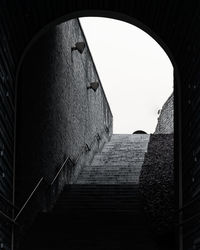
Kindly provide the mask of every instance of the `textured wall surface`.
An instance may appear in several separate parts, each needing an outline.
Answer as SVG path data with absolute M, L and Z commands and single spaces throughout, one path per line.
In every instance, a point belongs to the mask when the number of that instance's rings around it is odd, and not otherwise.
M 167 100 L 164 104 L 161 110 L 160 114 L 158 118 L 158 122 L 156 127 L 155 134 L 169 134 L 174 133 L 174 95 L 172 94 Z
M 154 134 L 150 135 L 150 139 L 141 172 L 140 177 L 140 189 L 142 196 L 145 210 L 150 219 L 152 225 L 155 232 L 159 235 L 165 235 L 173 232 L 174 228 L 174 211 L 175 207 L 174 182 L 174 134 Z
M 16 157 L 17 191 L 16 198 L 19 205 L 22 204 L 25 199 L 32 190 L 40 178 L 44 176 L 46 183 L 50 184 L 66 157 L 70 156 L 73 162 L 77 161 L 76 165 L 70 167 L 66 166 L 64 171 L 59 176 L 55 185 L 52 189 L 54 199 L 66 183 L 73 183 L 82 165 L 91 160 L 95 150 L 97 151 L 109 137 L 112 133 L 112 115 L 101 84 L 95 93 L 92 89 L 86 89 L 90 82 L 96 81 L 100 81 L 87 45 L 82 55 L 77 51 L 70 52 L 76 42 L 85 41 L 84 36 L 77 19 L 74 19 L 52 28 L 41 37 L 31 48 L 23 62 L 19 77 L 17 112 L 18 112 L 17 125 L 17 159 Z M 91 149 L 89 152 L 87 148 L 86 143 Z M 101 138 L 97 141 L 97 133 Z M 111 129 L 106 132 L 106 126 Z
M 174 228 L 175 214 L 174 216 L 175 206 L 175 192 L 174 173 L 175 175 L 174 166 L 174 95 L 172 94 L 167 100 L 163 106 L 161 110 L 156 128 L 155 133 L 150 135 L 150 139 L 147 152 L 145 155 L 145 157 L 140 176 L 140 190 L 141 192 L 145 210 L 148 216 L 154 231 L 158 236 L 158 238 L 162 239 L 166 238 L 166 244 L 169 240 L 169 234 L 173 241 L 174 233 Z M 160 237 L 163 236 L 164 238 Z

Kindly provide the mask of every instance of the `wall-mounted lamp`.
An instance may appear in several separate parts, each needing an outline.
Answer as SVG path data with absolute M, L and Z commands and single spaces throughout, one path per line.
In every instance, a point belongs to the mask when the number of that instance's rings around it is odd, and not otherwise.
M 82 54 L 85 48 L 85 43 L 83 42 L 77 42 L 75 45 L 75 47 L 73 47 L 72 46 L 71 51 L 78 50 L 80 54 L 81 53 Z
M 93 82 L 89 84 L 91 85 L 86 88 L 89 89 L 93 89 L 96 93 L 97 88 L 99 87 L 99 83 L 97 82 Z

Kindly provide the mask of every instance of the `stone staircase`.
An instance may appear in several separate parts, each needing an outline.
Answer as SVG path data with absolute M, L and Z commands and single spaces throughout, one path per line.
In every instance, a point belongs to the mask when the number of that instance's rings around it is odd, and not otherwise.
M 30 250 L 73 250 L 78 249 L 85 250 L 111 250 L 115 249 L 126 250 L 162 250 L 157 245 L 151 231 L 148 226 L 147 220 L 143 212 L 140 200 L 138 185 L 139 176 L 145 153 L 148 143 L 149 135 L 135 135 L 113 135 L 110 142 L 105 145 L 101 153 L 97 154 L 94 158 L 92 164 L 83 168 L 77 180 L 76 184 L 66 186 L 51 213 L 41 213 L 30 229 L 20 249 L 21 250 L 29 249 Z
M 111 139 L 110 142 L 106 143 L 102 151 L 95 156 L 90 166 L 85 166 L 79 176 L 76 184 L 132 184 L 138 184 L 139 180 L 139 176 L 143 162 L 149 139 L 149 135 L 144 134 L 124 135 L 119 134 L 114 134 Z

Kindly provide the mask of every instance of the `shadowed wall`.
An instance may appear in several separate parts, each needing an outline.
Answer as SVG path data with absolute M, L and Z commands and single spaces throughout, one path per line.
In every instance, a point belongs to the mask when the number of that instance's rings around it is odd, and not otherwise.
M 44 177 L 45 185 L 50 185 L 65 159 L 69 157 L 75 165 L 70 166 L 66 166 L 56 180 L 55 185 L 50 189 L 50 193 L 47 197 L 42 192 L 38 200 L 38 205 L 44 209 L 49 210 L 52 204 L 58 196 L 64 185 L 73 183 L 83 165 L 92 160 L 94 153 L 98 151 L 109 138 L 112 133 L 112 115 L 97 72 L 87 46 L 87 43 L 82 55 L 76 50 L 71 53 L 71 47 L 74 47 L 76 42 L 84 41 L 86 43 L 84 35 L 77 19 L 74 19 L 52 28 L 47 32 L 36 42 L 28 53 L 23 62 L 19 78 L 17 115 L 17 133 L 16 186 L 17 190 L 16 197 L 17 203 L 20 207 L 24 202 L 35 186 L 40 178 Z M 101 84 L 95 93 L 92 89 L 87 89 L 90 83 L 96 81 Z M 32 205 L 32 210 L 37 205 Z

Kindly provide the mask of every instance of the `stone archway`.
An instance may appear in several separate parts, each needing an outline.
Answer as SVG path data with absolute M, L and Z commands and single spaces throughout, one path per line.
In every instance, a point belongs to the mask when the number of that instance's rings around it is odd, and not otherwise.
M 27 59 L 27 54 L 29 57 L 29 53 L 34 45 L 38 43 L 36 42 L 40 39 L 40 35 L 41 37 L 42 35 L 44 31 L 42 32 L 36 36 L 36 37 L 30 44 L 27 48 L 21 60 L 21 63 L 18 71 L 20 76 L 21 64 L 23 67 L 24 59 Z M 49 27 L 53 27 L 51 25 L 53 24 L 50 24 Z M 57 20 L 58 23 L 61 21 Z M 28 82 L 28 75 L 26 79 L 27 79 Z M 109 15 L 109 12 L 106 14 Z M 31 70 L 29 73 L 31 74 Z M 19 84 L 20 86 L 20 82 L 19 80 Z M 46 29 L 44 30 L 47 30 L 47 26 Z M 34 150 L 31 151 L 34 152 Z M 47 165 L 49 165 L 48 162 Z M 26 127 L 28 128 L 27 125 Z M 33 87 L 33 84 L 32 85 Z M 30 98 L 30 95 L 29 96 Z
M 116 1 L 115 6 L 108 2 L 97 2 L 85 1 L 80 3 L 72 1 L 52 1 L 41 2 L 37 1 L 21 2 L 2 2 L 1 5 L 1 30 L 2 34 L 1 49 L 2 81 L 7 87 L 10 86 L 9 91 L 14 92 L 16 78 L 15 76 L 19 60 L 26 46 L 40 29 L 56 19 L 81 10 L 88 9 L 98 14 L 98 10 L 105 11 L 109 11 L 126 15 L 131 19 L 138 19 L 152 30 L 165 42 L 170 49 L 177 63 L 180 75 L 175 74 L 175 80 L 180 82 L 179 75 L 181 79 L 181 88 L 179 98 L 179 106 L 181 110 L 175 107 L 176 112 L 180 115 L 180 110 L 184 111 L 181 123 L 175 116 L 175 123 L 178 124 L 176 131 L 182 134 L 181 127 L 185 131 L 184 136 L 177 140 L 177 144 L 180 150 L 176 151 L 176 162 L 183 166 L 184 172 L 189 174 L 185 174 L 184 178 L 184 204 L 191 200 L 192 193 L 197 199 L 198 190 L 196 189 L 198 182 L 196 176 L 196 170 L 194 170 L 199 161 L 198 153 L 199 135 L 197 124 L 199 119 L 199 112 L 197 108 L 199 103 L 199 93 L 198 88 L 199 76 L 198 69 L 200 65 L 199 58 L 200 45 L 198 35 L 199 21 L 199 2 L 195 1 L 191 3 L 186 2 L 174 1 L 163 2 L 156 0 L 149 2 L 136 0 L 131 2 L 121 1 Z M 192 222 L 196 230 L 187 240 L 187 247 L 195 245 L 195 240 L 197 237 L 198 229 L 196 223 Z M 194 203 L 193 209 L 189 213 L 186 218 L 191 216 L 194 212 L 196 215 L 196 203 Z M 14 107 L 15 98 L 11 97 L 11 102 Z M 179 191 L 183 187 L 180 179 L 179 186 Z M 181 155 L 183 149 L 182 157 L 178 160 L 177 155 Z M 9 133 L 13 137 L 13 127 Z M 182 169 L 176 174 L 181 176 Z M 11 147 L 6 143 L 6 150 Z M 188 190 L 188 185 L 194 187 Z M 178 207 L 182 206 L 182 199 Z M 9 156 L 12 162 L 13 156 Z M 5 135 L 1 135 L 3 140 Z M 10 112 L 14 115 L 14 111 Z M 4 124 L 0 127 L 4 128 Z M 187 36 L 184 35 L 187 31 Z M 0 92 L 4 95 L 3 91 Z

